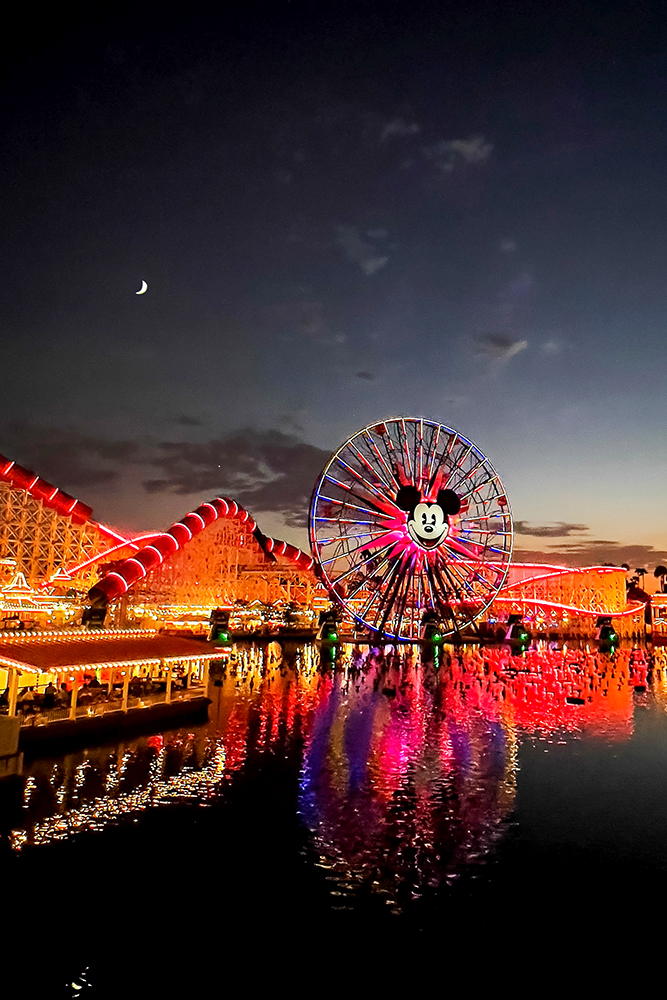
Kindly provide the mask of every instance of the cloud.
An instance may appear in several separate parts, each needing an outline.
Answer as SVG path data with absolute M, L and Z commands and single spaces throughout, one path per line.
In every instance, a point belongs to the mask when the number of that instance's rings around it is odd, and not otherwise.
M 514 527 L 515 533 L 533 537 L 556 538 L 567 537 L 573 534 L 578 534 L 589 530 L 586 525 L 561 522 L 557 522 L 553 525 L 531 526 L 525 521 L 521 520 L 514 522 Z
M 358 227 L 352 226 L 337 226 L 336 230 L 338 235 L 336 241 L 342 248 L 347 258 L 353 263 L 358 264 L 366 276 L 372 276 L 388 263 L 389 257 L 378 255 L 374 246 L 364 241 L 360 235 Z
M 482 136 L 475 136 L 465 140 L 454 140 L 445 144 L 453 154 L 459 155 L 466 163 L 483 163 L 488 159 L 493 149 L 493 145 L 485 141 Z
M 380 141 L 384 142 L 391 138 L 401 138 L 420 133 L 421 129 L 420 125 L 416 123 L 408 123 L 405 119 L 398 117 L 388 122 L 384 127 L 380 137 Z
M 204 425 L 204 422 L 198 418 L 187 416 L 189 415 L 180 415 L 174 418 L 174 422 L 180 426 L 193 427 L 200 427 Z
M 270 512 L 282 516 L 287 524 L 293 527 L 306 527 L 311 493 L 319 475 L 330 457 L 329 452 L 307 443 L 292 435 L 275 430 L 261 431 L 248 428 L 231 435 L 203 443 L 163 442 L 158 446 L 158 455 L 150 461 L 160 471 L 161 477 L 144 481 L 144 489 L 150 493 L 166 492 L 181 495 L 229 495 L 253 512 Z
M 468 139 L 441 141 L 422 148 L 422 154 L 425 159 L 431 162 L 442 171 L 448 172 L 452 171 L 457 163 L 463 162 L 467 164 L 481 165 L 487 161 L 493 150 L 493 145 L 487 142 L 483 137 L 478 135 Z
M 372 373 L 365 371 L 360 371 L 356 373 L 356 378 L 368 381 L 371 381 L 375 379 L 375 377 Z
M 330 342 L 336 339 L 329 327 L 324 311 L 324 306 L 321 301 L 304 299 L 300 300 L 296 299 L 277 303 L 262 308 L 258 317 L 261 322 L 271 329 L 273 333 L 277 332 L 286 335 L 298 334 L 316 342 Z
M 584 566 L 601 565 L 605 563 L 611 563 L 617 566 L 627 563 L 631 568 L 643 566 L 651 569 L 657 565 L 667 563 L 667 551 L 656 549 L 649 545 L 629 544 L 623 545 L 615 541 L 607 540 L 581 540 L 583 541 L 548 546 L 546 550 L 517 548 L 513 552 L 513 562 L 532 562 L 561 565 Z
M 304 428 L 298 421 L 294 415 L 287 413 L 279 417 L 278 422 L 286 432 L 300 434 L 304 432 Z
M 517 250 L 517 243 L 513 240 L 508 239 L 506 240 L 502 240 L 500 244 L 500 250 L 505 253 L 511 253 Z
M 515 339 L 505 334 L 497 333 L 489 333 L 476 338 L 476 344 L 475 353 L 480 357 L 504 366 L 510 359 L 528 347 L 528 341 Z
M 42 477 L 65 489 L 73 489 L 109 485 L 117 478 L 128 460 L 134 460 L 139 451 L 139 443 L 126 440 L 112 440 L 85 434 L 73 428 L 13 423 L 2 429 L 3 450 L 7 449 L 20 465 L 29 467 Z
M 550 355 L 558 354 L 561 350 L 561 345 L 557 341 L 553 340 L 547 340 L 542 345 L 542 350 L 545 354 Z

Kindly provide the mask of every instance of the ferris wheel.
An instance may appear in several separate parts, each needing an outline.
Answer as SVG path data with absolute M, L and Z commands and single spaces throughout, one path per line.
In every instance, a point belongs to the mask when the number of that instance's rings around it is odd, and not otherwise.
M 483 614 L 505 581 L 511 558 L 513 534 L 510 507 L 501 482 L 490 462 L 472 442 L 450 427 L 423 418 L 395 417 L 363 428 L 345 442 L 330 459 L 314 489 L 310 512 L 310 540 L 316 567 L 330 595 L 358 625 L 389 639 L 418 641 L 427 612 L 438 619 L 444 636 L 456 634 Z

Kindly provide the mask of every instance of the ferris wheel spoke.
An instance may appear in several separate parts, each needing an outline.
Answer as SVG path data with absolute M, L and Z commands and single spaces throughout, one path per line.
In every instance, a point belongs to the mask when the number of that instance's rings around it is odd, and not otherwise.
M 380 598 L 380 591 L 374 591 L 373 593 L 366 603 L 357 613 L 358 618 L 362 620 L 368 627 L 373 628 L 368 624 L 368 619 L 370 616 L 370 610 L 372 607 L 374 602 Z
M 389 462 L 394 472 L 395 478 L 399 485 L 404 485 L 405 476 L 405 472 L 402 461 L 394 446 L 392 439 L 385 425 L 385 433 L 379 435 L 381 441 Z
M 362 533 L 348 534 L 336 536 L 331 538 L 318 538 L 318 544 L 322 546 L 323 545 L 330 544 L 337 541 L 361 538 L 366 538 L 370 539 L 376 537 L 386 534 L 385 528 L 372 532 L 367 531 Z
M 466 500 L 477 492 L 485 486 L 489 485 L 498 479 L 498 475 L 494 475 L 488 479 L 476 485 L 475 487 L 459 498 L 462 502 Z M 485 500 L 484 502 L 489 502 L 489 500 Z
M 378 625 L 378 621 L 382 621 L 383 609 L 391 603 L 391 596 L 398 574 L 398 560 L 391 568 L 385 579 L 383 586 L 375 591 L 375 595 L 377 598 L 377 605 L 373 613 L 373 628 L 381 631 L 382 627 Z M 375 601 L 371 600 L 368 608 L 372 607 Z
M 446 618 L 453 617 L 453 607 L 449 595 L 449 589 L 439 575 L 434 567 L 428 564 L 427 571 L 429 579 L 429 584 L 434 597 L 434 605 L 439 614 Z M 444 594 L 444 600 L 441 595 Z
M 396 602 L 396 598 L 398 591 L 405 579 L 406 578 L 397 571 L 390 584 L 390 589 L 385 601 L 380 603 L 384 608 L 378 629 L 382 635 L 385 631 L 386 625 L 395 606 Z M 400 560 L 396 567 L 400 567 Z
M 479 558 L 479 552 L 476 552 L 472 549 L 465 547 L 475 545 L 478 549 L 482 546 L 478 543 L 454 537 L 450 538 L 446 538 L 441 546 L 448 552 L 449 556 L 452 560 L 457 561 L 463 557 L 476 562 Z
M 461 439 L 464 445 L 463 449 L 459 453 L 453 461 L 454 470 L 463 471 L 464 462 L 465 462 L 473 448 L 473 444 L 465 439 Z M 450 488 L 451 473 L 447 483 L 448 488 Z
M 396 588 L 391 614 L 395 634 L 399 638 L 404 615 L 411 579 L 410 567 L 408 564 L 399 575 L 398 584 Z
M 460 582 L 464 589 L 470 595 L 476 596 L 476 592 L 474 582 L 469 579 L 466 579 L 459 574 L 457 566 L 452 561 L 445 566 L 449 572 Z M 482 588 L 489 588 L 489 584 L 484 578 L 479 576 L 482 565 L 479 569 L 471 570 L 475 578 Z
M 466 583 L 454 570 L 452 564 L 443 563 L 439 565 L 434 565 L 434 572 L 439 580 L 442 579 L 440 571 L 442 570 L 447 578 L 451 587 L 458 598 L 462 600 L 465 591 Z
M 362 464 L 371 472 L 371 474 L 376 476 L 380 481 L 389 495 L 391 495 L 393 491 L 379 470 L 373 468 L 370 463 L 356 447 L 350 442 L 350 448 L 354 453 Z
M 356 499 L 364 503 L 370 504 L 377 507 L 375 513 L 379 514 L 378 516 L 382 514 L 381 508 L 376 506 L 374 502 L 371 497 L 360 496 L 352 489 L 350 485 L 341 482 L 330 475 L 326 473 L 325 478 Z M 395 506 L 391 500 L 393 506 Z
M 443 467 L 447 467 L 450 463 L 451 454 L 459 435 L 453 431 L 449 434 L 449 440 L 447 446 L 441 455 L 434 470 L 431 474 L 428 486 L 428 493 L 432 491 Z
M 398 622 L 395 630 L 398 638 L 400 637 L 402 625 L 404 620 L 409 596 L 413 581 L 413 572 L 415 557 L 413 556 L 410 561 L 410 565 L 406 568 L 406 572 L 404 578 L 405 586 L 402 593 L 399 598 L 397 606 Z
M 507 520 L 507 515 L 505 512 L 497 511 L 492 511 L 488 514 L 471 515 L 465 514 L 462 520 L 465 523 L 476 521 L 490 520 L 494 518 L 505 521 Z
M 348 508 L 379 517 L 385 518 L 389 520 L 393 520 L 393 515 L 379 510 L 373 510 L 367 507 L 363 507 L 344 500 L 335 500 L 320 493 L 316 499 L 342 506 L 344 508 Z
M 482 457 L 476 465 L 471 468 L 465 475 L 461 477 L 454 483 L 449 482 L 449 488 L 456 490 L 466 481 L 472 477 L 477 471 L 485 465 L 485 461 Z
M 400 487 L 400 485 L 389 468 L 376 445 L 371 436 L 366 431 L 366 439 L 367 443 L 371 448 L 384 470 L 392 481 L 396 493 Z
M 511 532 L 493 529 L 463 528 L 457 527 L 457 538 L 463 533 L 472 533 L 480 535 L 493 536 L 511 536 Z
M 364 521 L 353 519 L 343 519 L 320 515 L 315 517 L 314 520 L 318 522 L 324 522 L 340 524 L 375 525 L 376 521 Z
M 425 463 L 422 471 L 423 473 L 423 481 L 430 482 L 432 461 L 437 453 L 440 431 L 440 425 L 437 425 L 432 432 L 431 439 Z
M 410 459 L 408 442 L 404 419 L 399 420 L 399 439 L 401 443 L 401 447 L 406 459 L 406 465 L 408 477 L 408 481 L 414 481 L 414 476 Z M 402 430 L 402 440 L 401 437 L 400 430 Z
M 415 427 L 414 440 L 414 449 L 413 453 L 414 457 L 414 485 L 421 490 L 422 482 L 423 439 L 423 419 L 420 419 L 419 424 Z
M 437 593 L 437 589 L 434 585 L 430 567 L 427 563 L 424 573 L 424 579 L 427 585 L 430 598 L 430 607 L 435 611 L 440 612 L 442 602 L 441 601 Z
M 387 555 L 378 566 L 374 568 L 372 576 L 365 576 L 362 579 L 353 591 L 352 590 L 348 596 L 348 600 L 354 598 L 358 592 L 364 588 L 369 586 L 372 582 L 374 586 L 379 586 L 381 583 L 383 578 L 381 574 L 385 569 L 389 567 L 389 556 Z
M 372 493 L 384 501 L 388 499 L 394 506 L 393 501 L 383 495 L 381 491 L 379 490 L 363 476 L 352 467 L 345 462 L 337 455 L 336 461 L 361 483 Z
M 366 559 L 356 563 L 345 573 L 337 578 L 336 582 L 339 582 L 346 578 L 353 573 L 359 571 L 361 567 L 365 565 L 373 559 L 385 552 L 396 543 L 392 540 L 383 548 L 374 553 L 370 554 Z M 319 563 L 323 566 L 334 562 L 341 557 L 337 556 L 333 558 Z M 360 546 L 346 555 L 349 557 L 361 550 Z

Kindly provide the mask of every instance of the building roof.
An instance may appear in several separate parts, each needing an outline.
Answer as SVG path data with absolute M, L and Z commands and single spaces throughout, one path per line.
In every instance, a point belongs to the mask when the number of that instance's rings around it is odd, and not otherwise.
M 15 666 L 19 664 L 44 672 L 72 667 L 83 667 L 192 657 L 213 658 L 216 654 L 212 646 L 203 640 L 179 636 L 162 635 L 154 631 L 137 634 L 127 630 L 119 630 L 116 634 L 101 632 L 78 633 L 71 637 L 47 633 L 30 636 L 13 638 L 0 636 L 0 665 Z

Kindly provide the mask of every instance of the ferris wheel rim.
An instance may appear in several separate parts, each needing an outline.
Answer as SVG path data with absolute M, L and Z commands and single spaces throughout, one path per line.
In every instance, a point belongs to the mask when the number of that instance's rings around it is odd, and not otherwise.
M 312 493 L 309 511 L 309 535 L 313 557 L 320 577 L 330 596 L 362 627 L 399 641 L 417 641 L 417 636 L 401 635 L 404 620 L 401 611 L 395 633 L 388 625 L 386 608 L 378 628 L 378 614 L 384 598 L 380 596 L 373 623 L 366 620 L 375 601 L 374 595 L 360 613 L 340 591 L 340 583 L 392 548 L 391 543 L 360 562 L 352 561 L 355 555 L 368 547 L 370 543 L 350 549 L 348 543 L 354 539 L 370 538 L 372 533 L 362 528 L 359 535 L 340 534 L 331 538 L 318 537 L 318 522 L 327 521 L 334 525 L 344 523 L 368 527 L 389 515 L 378 512 L 375 496 L 398 511 L 396 487 L 400 488 L 398 480 L 380 454 L 372 436 L 386 434 L 390 448 L 394 449 L 390 430 L 396 434 L 396 442 L 404 451 L 409 480 L 416 478 L 423 484 L 425 467 L 432 473 L 432 462 L 437 459 L 440 436 L 449 441 L 447 452 L 438 459 L 435 473 L 446 470 L 448 477 L 455 468 L 461 473 L 465 471 L 462 460 L 474 454 L 477 464 L 456 481 L 457 487 L 479 469 L 491 475 L 481 485 L 497 484 L 497 492 L 483 501 L 473 500 L 477 504 L 487 505 L 497 501 L 502 510 L 492 514 L 473 516 L 468 522 L 500 518 L 508 529 L 501 532 L 478 528 L 463 529 L 469 534 L 487 535 L 500 534 L 509 538 L 509 542 L 496 551 L 501 557 L 494 562 L 489 557 L 463 560 L 445 540 L 437 547 L 447 551 L 447 559 L 441 558 L 436 571 L 440 577 L 440 569 L 449 579 L 449 585 L 441 589 L 444 594 L 460 593 L 458 599 L 447 598 L 446 606 L 451 613 L 453 623 L 447 634 L 453 634 L 471 625 L 487 611 L 507 579 L 514 549 L 512 510 L 501 480 L 492 463 L 476 444 L 457 429 L 432 418 L 399 415 L 372 421 L 348 437 L 332 454 L 317 480 Z M 349 449 L 370 469 L 371 465 L 353 444 L 360 440 L 371 444 L 383 468 L 382 474 L 376 466 L 372 470 L 378 482 L 384 484 L 385 492 L 364 478 L 340 457 Z M 393 586 L 403 575 L 412 574 L 402 591 L 403 611 L 408 603 L 416 562 L 396 563 L 399 569 L 386 570 L 387 558 L 380 564 L 384 574 L 377 588 L 388 583 Z M 319 501 L 341 506 L 355 512 L 363 512 L 372 520 L 362 521 L 356 517 L 345 519 L 317 515 Z M 458 570 L 470 563 L 495 574 L 493 584 L 477 573 L 476 580 L 485 592 L 473 591 L 470 581 L 458 576 Z M 345 476 L 349 474 L 362 481 L 368 496 L 362 498 L 367 506 L 350 502 L 349 497 L 357 498 Z M 419 474 L 417 478 L 417 451 L 413 472 L 408 444 L 408 425 L 414 435 L 413 448 L 417 447 L 416 426 L 419 425 Z M 343 574 L 332 575 L 326 566 L 345 559 L 351 560 L 350 568 Z M 425 427 L 433 429 L 426 466 L 421 462 Z M 333 541 L 343 545 L 342 549 L 328 559 L 322 559 L 322 548 Z M 466 447 L 453 464 L 446 461 L 456 442 Z M 413 626 L 421 614 L 421 603 L 414 607 L 415 587 L 409 619 Z M 437 595 L 431 590 L 428 608 L 433 609 L 435 604 L 445 605 L 436 586 Z M 333 486 L 332 496 L 323 496 L 323 485 L 328 479 Z M 329 472 L 337 462 L 345 472 L 335 477 Z M 381 537 L 386 531 L 387 524 L 382 524 L 374 534 Z M 364 576 L 353 596 L 369 581 Z M 485 554 L 488 543 L 474 543 Z M 465 495 L 466 500 L 479 490 L 479 485 Z M 457 619 L 453 608 L 458 605 L 463 609 Z M 340 490 L 345 498 L 335 497 L 336 490 Z M 395 584 L 394 598 L 399 592 L 399 583 Z M 470 545 L 470 539 L 465 537 L 464 542 Z

